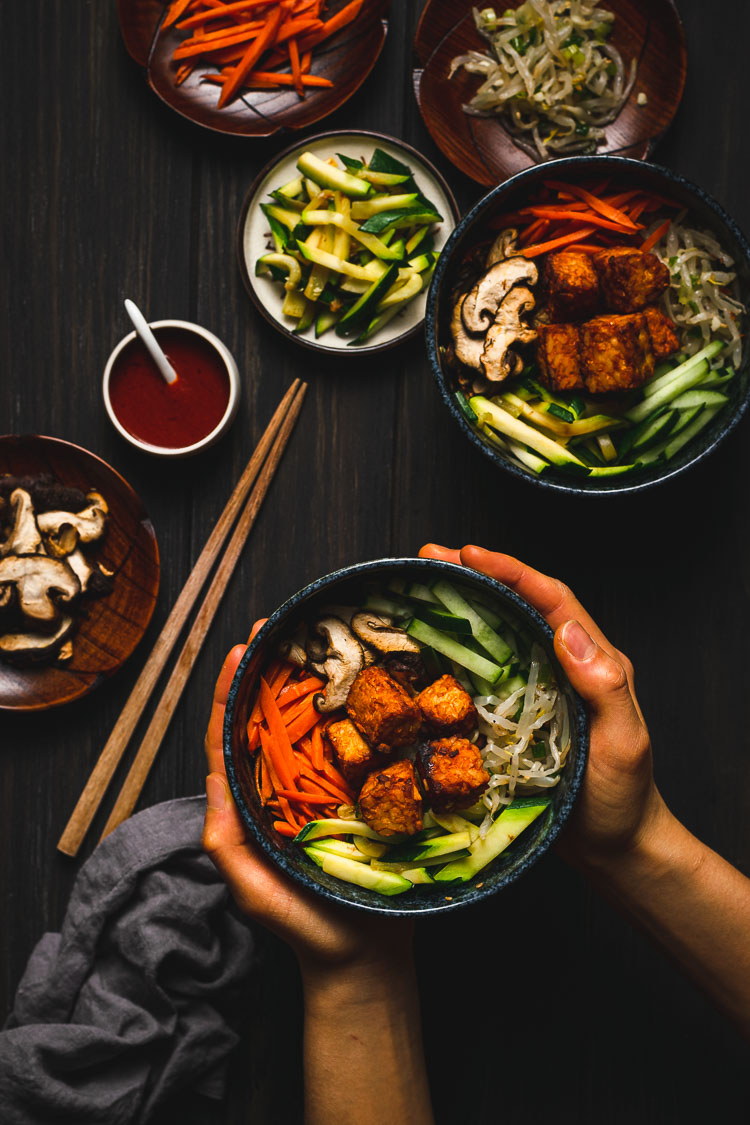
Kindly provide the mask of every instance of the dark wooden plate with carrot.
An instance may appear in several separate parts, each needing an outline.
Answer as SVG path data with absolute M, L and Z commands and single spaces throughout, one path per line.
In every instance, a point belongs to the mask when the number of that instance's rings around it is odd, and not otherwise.
M 498 116 L 482 117 L 465 114 L 463 106 L 470 102 L 483 79 L 460 68 L 449 80 L 452 59 L 469 51 L 489 52 L 489 43 L 477 32 L 470 2 L 457 4 L 455 0 L 429 0 L 420 19 L 414 43 L 415 66 L 413 74 L 415 93 L 422 117 L 435 142 L 456 167 L 481 185 L 492 186 L 535 164 L 534 158 L 517 145 Z M 636 81 L 619 115 L 605 127 L 606 136 L 596 149 L 597 154 L 614 153 L 639 159 L 647 158 L 673 118 L 681 99 L 686 75 L 686 51 L 684 30 L 673 0 L 613 0 L 606 7 L 615 14 L 610 41 L 628 65 L 633 58 L 637 63 Z M 520 7 L 516 0 L 509 7 Z
M 147 83 L 168 106 L 197 124 L 221 133 L 260 137 L 272 135 L 281 129 L 303 129 L 334 111 L 358 90 L 374 66 L 386 37 L 389 0 L 171 0 L 118 0 L 120 24 L 126 47 L 133 58 L 146 69 Z
M 0 437 L 0 475 L 37 478 L 46 474 L 62 485 L 87 493 L 94 490 L 103 496 L 109 509 L 105 534 L 96 546 L 95 560 L 111 577 L 111 591 L 105 595 L 89 598 L 78 614 L 78 626 L 72 634 L 72 655 L 69 661 L 19 665 L 0 660 L 0 710 L 39 711 L 78 699 L 119 669 L 133 651 L 146 630 L 155 607 L 159 582 L 159 555 L 154 531 L 143 505 L 128 483 L 107 463 L 81 447 L 52 437 L 7 435 Z

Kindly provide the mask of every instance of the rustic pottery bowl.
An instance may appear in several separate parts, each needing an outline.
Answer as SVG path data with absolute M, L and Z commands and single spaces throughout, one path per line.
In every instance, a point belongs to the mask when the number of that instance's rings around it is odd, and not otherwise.
M 381 559 L 338 570 L 306 586 L 275 611 L 249 645 L 229 690 L 224 727 L 224 758 L 231 791 L 247 829 L 264 854 L 299 885 L 335 903 L 384 915 L 436 914 L 482 901 L 522 876 L 547 851 L 567 820 L 582 782 L 588 750 L 588 723 L 586 712 L 554 656 L 551 630 L 543 619 L 527 602 L 503 585 L 479 573 L 451 563 L 428 559 Z M 509 621 L 531 632 L 545 650 L 570 707 L 572 744 L 560 783 L 547 791 L 552 801 L 549 809 L 478 876 L 478 882 L 418 887 L 392 898 L 333 878 L 318 868 L 291 839 L 282 838 L 273 830 L 268 813 L 262 810 L 253 777 L 253 765 L 247 749 L 246 727 L 255 701 L 259 676 L 282 639 L 326 605 L 356 602 L 365 584 L 390 581 L 396 577 L 424 583 L 441 577 L 474 588 L 478 595 L 491 602 Z
M 494 217 L 523 206 L 552 175 L 556 181 L 583 182 L 604 179 L 615 180 L 625 188 L 642 187 L 669 198 L 688 209 L 696 225 L 711 230 L 725 250 L 733 257 L 738 280 L 740 300 L 750 309 L 750 245 L 733 220 L 711 196 L 676 173 L 656 165 L 622 157 L 602 155 L 555 160 L 553 167 L 542 163 L 516 175 L 487 194 L 464 217 L 449 240 L 437 264 L 427 300 L 425 322 L 427 346 L 431 367 L 444 403 L 467 438 L 502 471 L 538 487 L 581 495 L 592 495 L 639 492 L 676 477 L 704 461 L 738 425 L 750 403 L 750 349 L 746 348 L 736 376 L 731 382 L 730 401 L 702 431 L 670 460 L 621 475 L 601 479 L 569 474 L 552 468 L 540 476 L 511 460 L 468 420 L 455 396 L 457 381 L 442 351 L 450 341 L 451 293 L 459 267 L 468 251 L 487 236 L 487 227 Z
M 204 450 L 216 443 L 226 432 L 232 424 L 238 408 L 241 387 L 238 367 L 232 355 L 220 339 L 212 333 L 196 323 L 170 319 L 150 322 L 150 327 L 158 333 L 158 329 L 180 329 L 193 334 L 210 345 L 216 352 L 226 373 L 229 384 L 229 398 L 223 415 L 215 427 L 204 437 L 198 441 L 184 447 L 169 447 L 152 444 L 142 440 L 126 429 L 114 410 L 110 395 L 110 381 L 115 364 L 123 351 L 136 340 L 137 335 L 134 330 L 119 342 L 110 355 L 103 374 L 102 390 L 105 408 L 112 424 L 121 436 L 133 446 L 141 451 L 160 457 L 173 459 L 187 457 Z

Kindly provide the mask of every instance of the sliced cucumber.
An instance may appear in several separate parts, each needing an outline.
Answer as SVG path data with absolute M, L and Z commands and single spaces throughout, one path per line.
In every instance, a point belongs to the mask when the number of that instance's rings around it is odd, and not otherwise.
M 503 674 L 503 668 L 472 651 L 447 634 L 426 624 L 415 617 L 407 627 L 407 633 L 421 643 L 429 646 L 468 670 L 477 674 L 492 684 L 499 680 Z
M 428 586 L 422 583 L 415 582 L 406 584 L 402 592 L 409 597 L 419 601 L 435 605 L 439 605 L 439 601 Z
M 707 363 L 723 349 L 724 345 L 722 341 L 713 341 L 677 365 L 670 368 L 644 385 L 643 390 L 644 397 L 649 398 L 659 393 L 673 382 L 705 361 Z
M 471 854 L 467 848 L 461 848 L 446 854 L 439 854 L 421 859 L 420 864 L 425 867 L 436 867 L 444 865 L 447 861 L 467 857 Z M 399 862 L 392 861 L 387 858 L 371 860 L 371 866 L 376 870 L 392 871 L 403 874 L 414 867 L 414 863 L 409 861 Z
M 507 663 L 513 655 L 511 650 L 504 640 L 493 630 L 489 624 L 451 584 L 441 579 L 431 587 L 434 594 L 451 613 L 468 621 L 472 635 L 479 645 L 501 665 Z
M 310 847 L 305 849 L 306 853 L 328 874 L 347 882 L 388 895 L 399 894 L 411 889 L 413 883 L 396 872 L 389 870 L 375 870 L 370 864 L 358 862 L 329 852 Z
M 413 611 L 404 603 L 376 593 L 367 595 L 363 603 L 363 608 L 371 610 L 376 613 L 381 613 L 396 619 L 400 618 L 411 617 Z
M 420 618 L 427 624 L 435 628 L 444 630 L 450 633 L 468 636 L 472 636 L 472 627 L 470 622 L 464 617 L 424 604 L 420 606 L 419 611 Z
M 315 337 L 318 338 L 335 326 L 339 318 L 339 314 L 327 310 L 318 314 L 315 324 Z
M 473 423 L 477 422 L 477 416 L 473 409 L 470 406 L 468 400 L 462 391 L 455 391 L 455 397 L 460 409 L 469 422 Z
M 353 842 L 354 847 L 365 857 L 369 859 L 379 859 L 387 852 L 388 846 L 365 837 L 361 836 L 355 836 Z
M 589 470 L 580 460 L 564 446 L 514 417 L 509 412 L 483 396 L 477 395 L 469 399 L 469 404 L 477 415 L 480 422 L 486 422 L 502 433 L 523 444 L 545 457 L 553 464 L 560 466 L 565 465 L 574 465 L 585 471 Z
M 312 153 L 306 151 L 297 159 L 297 167 L 302 174 L 322 187 L 340 191 L 351 198 L 360 199 L 366 198 L 373 191 L 370 183 L 348 172 L 343 171 L 320 159 Z
M 440 858 L 457 851 L 467 849 L 472 841 L 468 829 L 463 831 L 444 834 L 422 842 L 409 841 L 391 849 L 387 856 L 387 863 L 412 863 L 418 866 L 427 861 Z
M 393 263 L 384 272 L 340 319 L 336 327 L 336 333 L 340 336 L 347 336 L 352 335 L 360 329 L 365 321 L 371 316 L 381 298 L 387 291 L 397 273 L 397 266 Z
M 357 202 L 352 205 L 352 218 L 357 221 L 366 220 L 377 214 L 394 210 L 413 210 L 417 206 L 418 192 L 399 194 L 386 194 L 371 198 L 363 202 Z
M 443 883 L 466 882 L 500 854 L 549 807 L 550 801 L 546 798 L 530 798 L 517 799 L 500 814 L 489 829 L 483 841 L 479 840 L 470 846 L 470 856 L 448 864 L 435 874 L 436 881 Z
M 310 822 L 303 827 L 294 839 L 294 843 L 301 843 L 332 835 L 348 835 L 363 836 L 381 843 L 393 843 L 396 837 L 383 838 L 363 821 L 352 819 L 329 818 Z
M 673 400 L 671 405 L 675 408 L 680 410 L 697 407 L 721 407 L 728 402 L 728 396 L 715 390 L 706 390 L 703 384 L 691 390 L 687 391 Z
M 342 840 L 330 838 L 323 838 L 315 841 L 314 847 L 307 849 L 308 853 L 313 850 L 318 851 L 326 851 L 352 860 L 358 862 L 368 862 L 368 856 L 354 844 Z M 375 844 L 373 842 L 373 846 L 379 849 L 385 850 L 385 845 Z

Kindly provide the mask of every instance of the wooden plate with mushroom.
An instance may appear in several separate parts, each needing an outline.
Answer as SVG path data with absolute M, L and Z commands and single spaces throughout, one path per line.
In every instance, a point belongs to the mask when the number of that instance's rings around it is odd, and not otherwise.
M 119 668 L 135 648 L 147 628 L 155 606 L 159 581 L 159 557 L 154 530 L 138 496 L 118 473 L 95 455 L 73 444 L 49 436 L 0 436 L 0 710 L 41 710 L 79 698 Z
M 534 158 L 516 144 L 499 116 L 471 116 L 464 111 L 484 79 L 459 68 L 449 80 L 452 61 L 468 52 L 491 53 L 489 42 L 477 31 L 471 3 L 456 4 L 456 0 L 429 0 L 422 12 L 414 43 L 415 67 L 413 75 L 415 93 L 423 119 L 437 145 L 456 167 L 481 185 L 493 186 L 536 163 Z M 628 67 L 633 59 L 637 65 L 635 82 L 616 118 L 604 127 L 605 136 L 595 149 L 597 154 L 614 153 L 646 160 L 674 117 L 682 96 L 687 65 L 684 29 L 673 0 L 614 0 L 605 6 L 615 15 L 610 41 Z M 495 12 L 504 14 L 504 6 L 496 5 Z M 567 154 L 555 151 L 553 157 Z M 510 7 L 519 8 L 517 0 Z

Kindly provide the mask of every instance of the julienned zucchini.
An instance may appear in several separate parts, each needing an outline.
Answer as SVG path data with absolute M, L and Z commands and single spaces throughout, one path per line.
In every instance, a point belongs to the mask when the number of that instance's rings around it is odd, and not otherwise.
M 506 410 L 481 395 L 475 395 L 469 401 L 469 405 L 476 415 L 480 423 L 487 423 L 500 432 L 529 447 L 548 459 L 553 465 L 564 466 L 574 465 L 588 473 L 588 467 L 567 448 L 514 417 Z
M 516 800 L 500 814 L 489 829 L 484 840 L 479 839 L 469 847 L 470 855 L 447 864 L 434 875 L 435 881 L 443 883 L 466 882 L 500 854 L 550 806 L 549 798 L 529 797 Z
M 346 835 L 363 836 L 381 843 L 393 843 L 396 837 L 383 838 L 363 821 L 353 819 L 349 820 L 330 818 L 309 822 L 303 827 L 294 839 L 294 843 L 301 843 L 315 840 L 317 838 L 335 835 Z
M 360 330 L 375 310 L 378 303 L 390 287 L 399 270 L 396 264 L 391 264 L 386 270 L 339 320 L 336 326 L 337 335 L 347 337 Z
M 371 184 L 357 176 L 341 170 L 309 152 L 305 152 L 298 158 L 297 167 L 301 173 L 322 187 L 340 191 L 352 199 L 364 199 L 373 192 Z
M 324 872 L 342 880 L 387 895 L 399 894 L 411 889 L 413 883 L 402 875 L 393 871 L 375 869 L 369 864 L 356 861 L 313 847 L 305 848 L 306 854 L 321 867 Z

